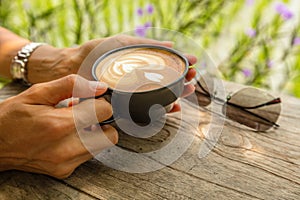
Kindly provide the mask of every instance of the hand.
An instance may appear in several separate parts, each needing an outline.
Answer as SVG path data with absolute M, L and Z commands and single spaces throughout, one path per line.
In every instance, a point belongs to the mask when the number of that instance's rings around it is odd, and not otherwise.
M 76 80 L 77 91 L 75 95 L 78 97 L 90 97 L 91 94 L 100 95 L 104 93 L 107 89 L 106 85 L 92 81 L 88 81 L 76 75 L 71 75 L 51 82 L 38 84 L 34 85 L 24 92 L 16 96 L 9 98 L 0 104 L 0 171 L 3 170 L 15 169 L 20 170 L 45 174 L 59 178 L 64 178 L 70 175 L 77 166 L 86 161 L 92 158 L 92 156 L 83 145 L 77 133 L 79 131 L 95 123 L 90 113 L 86 112 L 87 105 L 91 105 L 91 101 L 93 101 L 93 108 L 95 108 L 97 120 L 101 122 L 111 117 L 112 113 L 111 105 L 102 98 L 87 100 L 72 107 L 56 108 L 56 104 L 61 101 L 74 95 L 73 88 Z M 92 134 L 88 133 L 90 142 L 86 141 L 95 152 L 98 152 L 105 148 L 117 143 L 118 137 L 117 132 L 112 126 L 106 125 L 101 127 L 104 134 Z M 73 115 L 75 110 L 82 112 L 81 118 L 77 120 L 76 127 Z
M 56 48 L 49 45 L 39 46 L 32 54 L 27 65 L 28 73 L 28 80 L 32 83 L 36 83 L 45 82 L 57 79 L 70 74 L 77 74 L 78 71 L 84 60 L 99 44 L 103 44 L 100 50 L 102 52 L 98 52 L 97 56 L 100 56 L 104 53 L 110 50 L 124 46 L 138 44 L 147 44 L 160 45 L 169 47 L 173 46 L 171 42 L 163 42 L 154 40 L 123 35 L 119 35 L 115 36 L 101 39 L 95 39 L 87 42 L 80 46 L 72 48 Z
M 101 48 L 97 48 L 97 53 L 96 58 L 97 58 L 107 51 L 117 48 L 130 45 L 139 44 L 148 44 L 164 46 L 168 47 L 172 47 L 173 43 L 166 41 L 159 41 L 150 39 L 134 37 L 126 35 L 119 35 L 101 39 L 95 39 L 87 42 L 80 46 L 72 48 L 55 48 L 49 45 L 39 46 L 32 54 L 27 65 L 28 71 L 28 78 L 29 82 L 34 83 L 46 82 L 57 79 L 70 74 L 77 74 L 80 67 L 83 63 L 86 57 L 91 54 L 94 49 L 101 43 Z M 191 64 L 195 63 L 196 58 L 192 56 L 187 56 Z M 89 73 L 90 73 L 88 68 L 91 67 L 92 63 L 83 64 Z M 85 73 L 79 73 L 79 75 L 89 78 Z M 193 73 L 188 73 L 187 79 L 192 75 Z M 94 60 L 90 61 L 94 63 Z

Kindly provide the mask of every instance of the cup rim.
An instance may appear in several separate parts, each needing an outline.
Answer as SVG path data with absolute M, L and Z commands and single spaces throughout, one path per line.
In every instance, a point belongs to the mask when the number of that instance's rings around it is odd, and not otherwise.
M 99 63 L 105 58 L 109 55 L 123 50 L 137 48 L 148 48 L 164 50 L 172 53 L 177 55 L 178 57 L 184 61 L 185 65 L 185 69 L 183 73 L 181 74 L 179 78 L 172 82 L 164 86 L 155 89 L 135 92 L 136 91 L 124 91 L 108 87 L 108 90 L 115 92 L 127 94 L 129 93 L 132 94 L 141 94 L 156 91 L 162 90 L 166 88 L 169 88 L 176 83 L 182 80 L 186 75 L 189 69 L 189 63 L 186 57 L 178 51 L 174 49 L 163 46 L 147 44 L 138 44 L 136 45 L 131 45 L 125 46 L 111 50 L 105 53 L 98 58 L 94 63 L 92 67 L 92 74 L 93 78 L 95 81 L 99 81 L 96 75 L 96 69 Z

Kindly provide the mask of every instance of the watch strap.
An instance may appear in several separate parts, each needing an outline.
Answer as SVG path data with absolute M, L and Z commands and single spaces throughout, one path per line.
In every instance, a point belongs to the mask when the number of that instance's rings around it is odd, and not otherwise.
M 39 43 L 31 42 L 23 47 L 20 51 L 18 51 L 17 55 L 13 58 L 10 69 L 11 74 L 14 80 L 18 81 L 25 85 L 29 86 L 32 84 L 28 81 L 27 72 L 27 66 L 28 60 L 34 50 L 38 47 L 42 45 L 45 45 L 45 43 Z

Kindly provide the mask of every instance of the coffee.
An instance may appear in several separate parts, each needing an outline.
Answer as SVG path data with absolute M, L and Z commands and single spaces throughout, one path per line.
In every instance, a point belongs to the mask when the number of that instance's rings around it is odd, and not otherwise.
M 109 54 L 98 63 L 96 67 L 95 74 L 98 80 L 107 83 L 111 89 L 116 89 L 120 91 L 133 92 L 140 92 L 154 90 L 170 84 L 178 80 L 178 78 L 186 71 L 186 61 L 173 52 L 170 52 L 164 49 L 140 47 L 142 48 L 131 48 Z

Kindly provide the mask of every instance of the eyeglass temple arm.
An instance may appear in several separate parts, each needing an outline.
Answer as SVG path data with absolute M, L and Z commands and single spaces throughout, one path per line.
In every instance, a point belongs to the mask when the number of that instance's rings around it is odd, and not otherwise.
M 230 102 L 226 102 L 226 104 L 240 109 L 248 113 L 249 114 L 254 116 L 271 124 L 276 127 L 280 127 L 280 125 L 275 123 L 276 122 L 273 122 L 261 116 L 247 110 L 245 109 L 248 109 L 242 106 L 240 106 Z
M 244 107 L 242 108 L 248 109 L 252 109 L 259 108 L 265 106 L 274 104 L 281 103 L 281 99 L 280 98 L 276 98 L 268 102 L 258 105 L 250 107 Z M 215 99 L 221 102 L 225 103 L 225 101 L 219 98 L 213 96 L 209 94 L 209 92 L 205 90 L 198 80 L 197 79 L 197 83 L 200 88 L 205 92 L 204 95 L 211 97 L 211 96 Z
M 197 79 L 197 83 L 200 88 L 205 92 L 204 94 L 208 96 L 210 96 L 210 93 L 209 95 L 208 91 L 205 90 L 198 80 Z
M 243 107 L 245 109 L 254 109 L 270 105 L 281 103 L 281 99 L 280 98 L 276 98 L 268 102 L 254 106 L 248 107 L 244 106 L 240 106 Z

